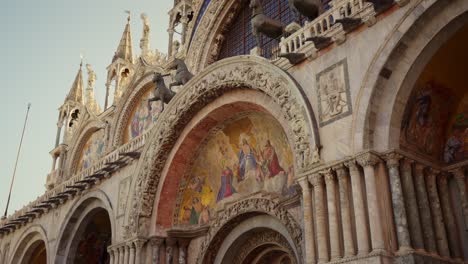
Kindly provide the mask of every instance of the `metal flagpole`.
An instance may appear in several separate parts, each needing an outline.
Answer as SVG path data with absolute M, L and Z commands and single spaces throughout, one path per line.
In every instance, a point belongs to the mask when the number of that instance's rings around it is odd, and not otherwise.
M 18 149 L 16 160 L 12 177 L 9 192 L 6 207 L 4 215 L 2 218 L 5 219 L 7 216 L 9 204 L 11 196 L 11 194 L 15 178 L 18 162 L 21 150 L 23 139 L 27 123 L 29 112 L 31 107 L 31 103 L 29 103 L 27 107 L 27 111 L 26 115 L 23 129 L 20 142 Z

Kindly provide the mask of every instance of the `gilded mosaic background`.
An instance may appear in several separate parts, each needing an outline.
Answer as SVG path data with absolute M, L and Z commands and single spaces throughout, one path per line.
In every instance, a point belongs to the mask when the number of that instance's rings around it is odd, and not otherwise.
M 204 145 L 198 153 L 189 177 L 182 183 L 183 187 L 179 194 L 180 204 L 177 218 L 178 224 L 204 224 L 208 223 L 216 208 L 227 202 L 239 199 L 243 196 L 259 191 L 273 192 L 286 196 L 294 193 L 292 186 L 294 176 L 293 165 L 293 156 L 285 134 L 277 121 L 265 114 L 252 114 L 247 117 L 243 117 L 226 125 L 210 135 Z
M 105 136 L 104 129 L 94 132 L 89 138 L 83 148 L 79 162 L 78 161 L 77 171 L 80 171 L 89 168 L 92 164 L 98 160 L 103 156 L 105 149 Z
M 160 102 L 153 102 L 150 107 L 148 103 L 148 99 L 154 97 L 153 89 L 148 89 L 141 97 L 137 103 L 137 105 L 132 112 L 131 117 L 128 123 L 124 141 L 127 142 L 141 135 L 149 129 L 150 129 L 159 116 L 160 110 Z

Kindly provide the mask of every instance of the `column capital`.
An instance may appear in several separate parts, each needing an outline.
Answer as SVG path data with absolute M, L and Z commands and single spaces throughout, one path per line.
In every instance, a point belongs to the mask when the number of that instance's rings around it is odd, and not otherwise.
M 149 240 L 150 245 L 153 247 L 158 247 L 162 245 L 164 241 L 164 238 L 162 237 L 151 237 Z
M 373 167 L 381 161 L 381 159 L 376 155 L 372 153 L 368 152 L 360 155 L 356 158 L 357 163 L 363 167 Z
M 137 240 L 133 240 L 132 243 L 133 244 L 134 244 L 136 248 L 141 249 L 147 241 L 146 239 L 135 239 Z
M 399 166 L 399 161 L 404 157 L 401 154 L 394 152 L 385 155 L 385 159 L 387 166 L 391 167 L 395 167 Z
M 178 237 L 177 242 L 180 248 L 181 247 L 185 248 L 190 244 L 190 240 L 185 238 L 179 238 Z
M 307 176 L 305 177 L 303 177 L 297 180 L 297 181 L 299 184 L 303 192 L 309 190 L 310 190 L 309 184 L 309 180 Z
M 314 174 L 310 176 L 309 175 L 309 180 L 314 187 L 322 185 L 324 181 L 323 178 L 324 177 L 320 174 Z
M 345 181 L 347 179 L 348 175 L 346 168 L 344 164 L 340 164 L 338 165 L 333 167 L 336 173 L 338 181 L 341 182 Z
M 448 184 L 448 180 L 449 174 L 446 172 L 441 172 L 438 177 L 438 181 L 440 185 L 446 186 Z
M 357 171 L 358 169 L 357 161 L 355 160 L 351 160 L 344 163 L 344 165 L 351 171 Z
M 130 241 L 132 242 L 128 242 L 124 245 L 130 248 L 131 250 L 133 248 L 134 250 L 135 246 L 134 241 Z
M 428 174 L 427 172 L 427 176 L 432 177 L 438 177 L 436 176 L 440 175 L 441 171 L 433 168 L 431 168 L 427 170 Z
M 324 177 L 326 184 L 331 184 L 334 180 L 335 175 L 334 174 L 332 169 L 330 168 L 328 169 L 327 169 L 321 172 L 324 176 Z
M 416 162 L 415 163 L 415 167 L 414 167 L 416 172 L 421 173 L 423 173 L 426 167 L 427 166 L 420 163 Z
M 464 179 L 465 177 L 464 173 L 464 169 L 460 167 L 461 168 L 457 168 L 449 171 L 451 173 L 452 173 L 455 179 Z

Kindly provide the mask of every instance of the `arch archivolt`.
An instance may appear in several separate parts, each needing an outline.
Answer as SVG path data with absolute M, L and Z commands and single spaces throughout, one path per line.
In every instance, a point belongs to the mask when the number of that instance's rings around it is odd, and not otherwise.
M 42 226 L 38 225 L 33 225 L 24 230 L 17 243 L 13 247 L 12 254 L 10 254 L 10 260 L 5 263 L 23 263 L 28 256 L 31 252 L 30 251 L 34 250 L 33 246 L 34 247 L 41 243 L 44 243 L 46 250 L 47 254 L 47 258 L 50 259 L 51 257 L 50 251 L 49 244 L 46 231 Z
M 399 147 L 400 129 L 405 107 L 415 83 L 425 66 L 438 49 L 459 29 L 468 21 L 466 13 L 468 9 L 468 2 L 463 0 L 443 1 L 419 1 L 411 6 L 374 57 L 357 96 L 356 109 L 352 127 L 353 143 L 353 148 L 355 152 L 371 148 L 381 152 Z
M 132 189 L 132 204 L 129 208 L 127 224 L 131 233 L 126 235 L 136 235 L 148 231 L 148 222 L 152 215 L 157 191 L 164 168 L 168 160 L 169 154 L 186 126 L 198 112 L 224 94 L 238 90 L 256 91 L 268 97 L 278 108 L 279 115 L 284 119 L 290 132 L 287 136 L 292 144 L 293 154 L 295 161 L 295 170 L 297 174 L 309 168 L 319 161 L 318 150 L 320 144 L 315 117 L 309 103 L 303 95 L 303 91 L 289 75 L 264 59 L 248 56 L 241 56 L 217 62 L 193 78 L 173 99 L 160 117 L 154 128 L 138 165 L 136 180 Z
M 207 9 L 203 15 L 190 43 L 189 52 L 187 52 L 187 62 L 193 72 L 197 73 L 203 70 L 209 63 L 213 61 L 212 58 L 217 58 L 217 55 L 221 47 L 222 41 L 222 35 L 234 18 L 237 10 L 240 6 L 242 1 L 234 0 L 230 0 L 226 1 L 211 1 L 208 5 Z
M 224 210 L 218 211 L 214 220 L 210 225 L 209 231 L 201 245 L 197 261 L 197 263 L 220 263 L 238 238 L 249 231 L 261 228 L 270 230 L 274 232 L 265 232 L 263 238 L 252 241 L 252 243 L 269 243 L 276 242 L 278 246 L 291 250 L 291 252 L 299 262 L 302 251 L 302 232 L 300 226 L 289 212 L 270 197 L 250 197 L 226 206 Z M 251 247 L 244 248 L 248 251 L 240 254 L 236 257 L 246 257 L 250 250 L 256 246 L 252 244 Z
M 133 111 L 137 106 L 141 97 L 148 90 L 148 86 L 155 85 L 152 83 L 153 73 L 156 72 L 163 72 L 163 70 L 159 68 L 156 68 L 151 71 L 146 72 L 138 79 L 127 88 L 119 103 L 115 112 L 117 116 L 113 119 L 111 127 L 111 142 L 113 147 L 118 147 L 124 143 L 124 137 L 129 120 Z
M 79 172 L 77 166 L 82 153 L 83 149 L 85 145 L 93 134 L 101 129 L 105 129 L 105 123 L 97 119 L 90 119 L 78 130 L 82 132 L 76 135 L 76 137 L 70 142 L 74 142 L 74 144 L 70 146 L 68 153 L 70 153 L 69 159 L 67 159 L 67 163 L 65 167 L 69 173 L 67 174 L 72 175 Z
M 86 224 L 93 212 L 100 210 L 104 210 L 108 213 L 111 226 L 111 231 L 112 243 L 116 240 L 115 233 L 116 228 L 113 208 L 109 198 L 102 190 L 96 190 L 85 195 L 79 200 L 74 203 L 69 212 L 60 226 L 60 228 L 57 243 L 55 263 L 66 263 L 67 259 L 68 258 L 72 257 L 71 250 L 72 246 L 78 241 L 74 241 L 77 236 Z

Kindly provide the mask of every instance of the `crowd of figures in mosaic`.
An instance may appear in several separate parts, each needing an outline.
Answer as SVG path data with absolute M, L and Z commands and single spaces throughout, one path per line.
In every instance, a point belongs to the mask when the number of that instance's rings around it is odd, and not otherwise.
M 90 64 L 86 64 L 87 82 L 83 81 L 83 61 L 59 112 L 51 173 L 47 175 L 46 193 L 0 222 L 0 263 L 208 264 L 213 263 L 293 264 L 340 263 L 465 263 L 468 259 L 468 206 L 467 175 L 468 141 L 468 95 L 465 78 L 468 58 L 468 2 L 463 0 L 323 0 L 175 0 L 169 15 L 167 55 L 150 47 L 152 17 L 141 13 L 140 55 L 134 54 L 131 27 L 133 14 L 129 11 L 124 31 L 107 71 L 105 87 L 96 87 L 97 74 Z M 94 95 L 94 89 L 105 89 L 103 108 Z

